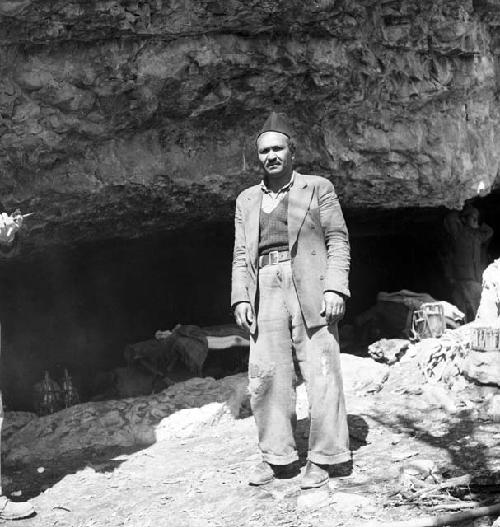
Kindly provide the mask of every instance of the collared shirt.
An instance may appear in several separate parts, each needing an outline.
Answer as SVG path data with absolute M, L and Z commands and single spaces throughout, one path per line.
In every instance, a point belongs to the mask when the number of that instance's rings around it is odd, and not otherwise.
M 269 189 L 266 185 L 264 180 L 261 181 L 260 186 L 263 193 L 262 204 L 261 209 L 267 214 L 271 213 L 284 198 L 287 194 L 290 189 L 293 185 L 295 177 L 295 172 L 293 172 L 291 177 L 288 183 L 281 187 L 276 193 Z

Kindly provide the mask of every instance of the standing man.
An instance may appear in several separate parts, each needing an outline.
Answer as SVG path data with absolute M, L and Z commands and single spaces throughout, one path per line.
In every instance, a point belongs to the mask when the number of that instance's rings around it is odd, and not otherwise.
M 16 213 L 12 216 L 4 212 L 0 214 L 0 258 L 4 258 L 12 256 L 16 252 L 17 246 L 17 234 L 22 225 L 23 217 L 20 213 Z M 1 476 L 1 464 L 0 467 L 0 520 L 15 520 L 28 517 L 34 514 L 34 509 L 30 502 L 12 502 L 2 493 Z M 1 393 L 0 391 L 0 435 L 3 419 L 3 409 Z M 1 327 L 0 329 L 0 347 L 1 345 Z
M 249 387 L 251 404 L 257 427 L 262 460 L 253 470 L 248 481 L 255 486 L 272 482 L 276 471 L 298 460 L 293 434 L 295 426 L 295 376 L 292 355 L 294 350 L 307 387 L 310 412 L 310 426 L 308 460 L 301 482 L 301 488 L 321 487 L 329 481 L 328 466 L 350 460 L 349 440 L 340 366 L 337 322 L 344 315 L 346 299 L 349 295 L 348 278 L 350 255 L 347 230 L 337 196 L 331 183 L 322 177 L 300 174 L 293 170 L 295 148 L 289 126 L 284 118 L 273 112 L 266 121 L 256 140 L 259 160 L 263 173 L 263 182 L 244 191 L 237 197 L 235 217 L 235 241 L 232 272 L 232 304 L 237 324 L 250 331 Z

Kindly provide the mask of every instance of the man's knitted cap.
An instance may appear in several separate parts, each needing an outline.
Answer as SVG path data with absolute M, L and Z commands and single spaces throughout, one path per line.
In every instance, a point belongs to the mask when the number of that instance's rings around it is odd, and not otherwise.
M 292 136 L 292 132 L 286 117 L 273 111 L 269 116 L 260 130 L 257 136 L 257 140 L 260 135 L 266 132 L 278 132 L 283 134 L 291 138 Z

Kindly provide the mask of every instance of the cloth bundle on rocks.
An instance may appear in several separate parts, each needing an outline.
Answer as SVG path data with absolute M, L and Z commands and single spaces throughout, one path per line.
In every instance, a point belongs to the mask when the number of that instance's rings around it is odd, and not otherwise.
M 177 362 L 181 362 L 188 370 L 196 375 L 201 376 L 203 365 L 208 354 L 208 342 L 205 332 L 196 325 L 176 325 L 172 331 L 157 331 L 156 338 L 133 344 L 127 345 L 124 351 L 124 355 L 128 365 L 139 365 L 153 374 L 161 376 L 171 371 Z
M 200 327 L 193 325 L 176 325 L 169 338 L 172 342 L 172 347 L 171 352 L 192 372 L 198 375 L 201 375 L 204 362 L 208 354 L 208 343 L 206 334 Z
M 151 339 L 127 345 L 124 350 L 124 357 L 129 367 L 138 367 L 151 374 L 159 376 L 164 375 L 166 371 L 170 370 L 171 363 L 173 363 L 173 359 L 171 351 L 171 347 L 172 343 L 166 339 Z
M 95 400 L 129 397 L 145 394 L 157 393 L 174 384 L 176 375 L 173 371 L 180 365 L 194 376 L 201 377 L 204 372 L 203 369 L 210 349 L 218 350 L 231 348 L 236 346 L 243 347 L 249 347 L 249 334 L 235 325 L 224 325 L 201 328 L 194 325 L 182 325 L 178 324 L 171 330 L 158 330 L 155 334 L 155 338 L 127 345 L 124 350 L 124 357 L 128 367 L 120 367 L 108 372 L 102 372 L 96 376 L 93 391 Z

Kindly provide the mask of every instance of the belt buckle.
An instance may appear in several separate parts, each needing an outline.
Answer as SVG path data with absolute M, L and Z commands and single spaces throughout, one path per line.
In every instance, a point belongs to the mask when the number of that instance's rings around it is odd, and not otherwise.
M 269 263 L 273 265 L 278 264 L 279 262 L 279 251 L 275 250 L 276 251 L 271 251 L 267 254 L 269 254 Z

